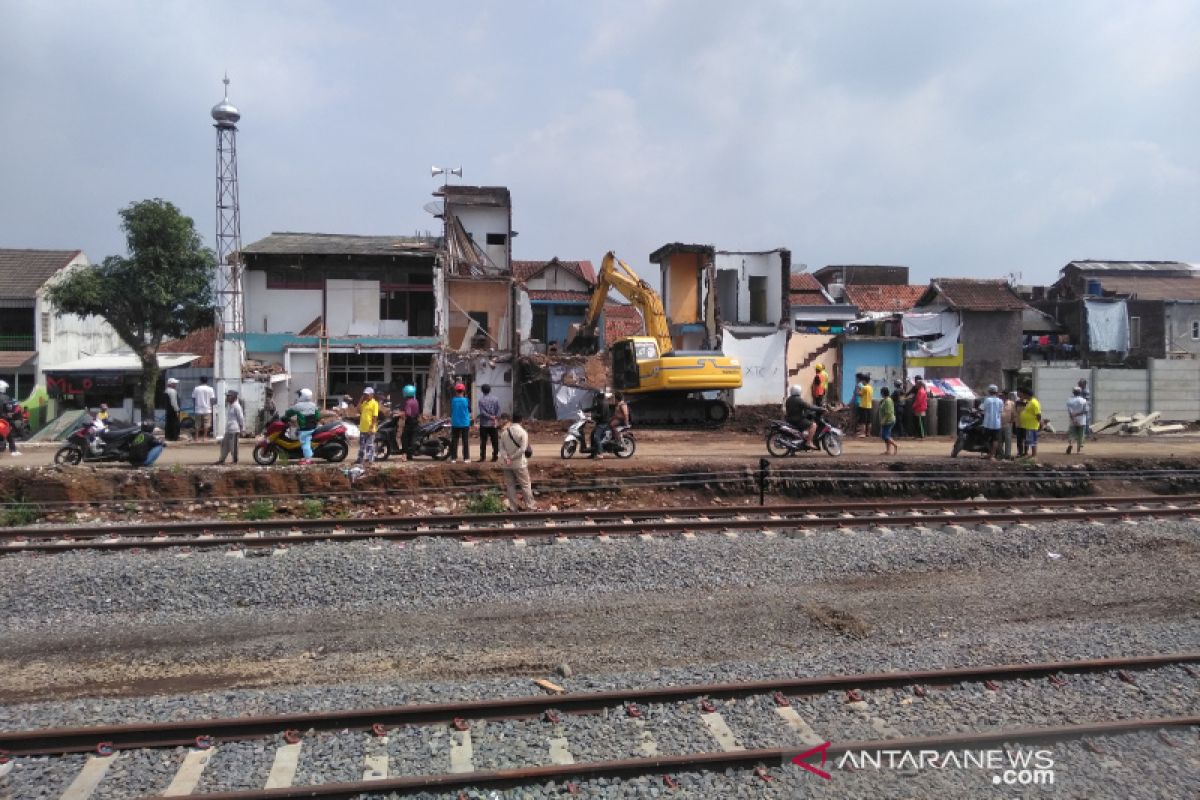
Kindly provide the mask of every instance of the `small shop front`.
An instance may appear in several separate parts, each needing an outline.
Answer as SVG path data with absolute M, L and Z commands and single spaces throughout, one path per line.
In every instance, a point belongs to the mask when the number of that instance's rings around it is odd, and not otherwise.
M 50 419 L 72 409 L 95 409 L 102 403 L 107 404 L 115 417 L 131 421 L 135 419 L 135 410 L 140 404 L 141 363 L 132 353 L 89 356 L 59 365 L 45 372 L 46 387 L 50 402 Z M 159 354 L 158 359 L 160 372 L 156 394 L 159 403 L 169 370 L 185 366 L 198 359 L 198 355 L 182 354 Z

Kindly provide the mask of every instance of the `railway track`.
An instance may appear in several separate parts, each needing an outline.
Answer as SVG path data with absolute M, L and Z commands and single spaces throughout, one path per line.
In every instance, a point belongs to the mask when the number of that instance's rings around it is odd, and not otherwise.
M 428 537 L 468 540 L 531 539 L 644 535 L 685 535 L 708 531 L 764 531 L 783 533 L 823 528 L 1009 524 L 1065 520 L 1089 521 L 1200 517 L 1200 495 L 1150 495 L 1146 496 L 971 500 L 872 500 L 840 502 L 833 508 L 806 503 L 750 507 L 700 506 L 651 509 L 619 509 L 471 515 L 381 516 L 354 520 L 330 519 L 219 520 L 102 526 L 55 526 L 0 529 L 0 553 L 219 547 L 248 548 L 284 547 L 316 541 L 413 540 Z
M 47 757 L 61 765 L 61 797 L 83 800 L 104 784 L 112 766 L 123 759 L 146 767 L 151 776 L 113 770 L 123 786 L 105 786 L 106 796 L 193 796 L 219 800 L 304 797 L 347 798 L 366 793 L 451 791 L 560 783 L 563 796 L 575 792 L 578 781 L 653 776 L 669 788 L 684 774 L 736 769 L 745 781 L 804 780 L 805 773 L 789 757 L 807 751 L 832 759 L 858 751 L 938 751 L 1108 736 L 1141 731 L 1176 731 L 1200 726 L 1200 651 L 1151 656 L 667 687 L 313 713 L 80 728 L 0 732 L 0 790 L 8 773 L 18 777 L 22 763 Z M 973 704 L 984 704 L 998 717 L 1039 723 L 968 730 L 936 718 Z M 1147 714 L 1113 719 L 1111 693 L 1126 691 Z M 261 757 L 243 758 L 251 745 Z M 130 793 L 131 781 L 148 788 Z

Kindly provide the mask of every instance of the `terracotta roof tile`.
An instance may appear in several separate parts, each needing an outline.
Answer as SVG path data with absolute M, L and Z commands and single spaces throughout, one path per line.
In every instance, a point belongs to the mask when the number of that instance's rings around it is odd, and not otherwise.
M 850 284 L 845 286 L 845 297 L 847 302 L 856 306 L 863 312 L 901 312 L 911 310 L 926 291 L 927 287 L 918 285 Z
M 814 291 L 819 292 L 824 288 L 812 273 L 790 273 L 790 290 L 793 292 L 803 291 L 807 292 Z
M 517 281 L 524 282 L 537 275 L 553 264 L 561 267 L 574 274 L 589 285 L 596 285 L 596 276 L 594 268 L 591 262 L 587 260 L 575 261 L 563 261 L 555 257 L 548 261 L 520 261 L 514 260 L 512 263 L 514 276 Z
M 605 324 L 605 342 L 609 345 L 623 337 L 640 335 L 644 333 L 643 321 L 639 312 L 631 305 L 609 302 L 604 306 Z
M 568 303 L 586 303 L 590 302 L 590 292 L 561 290 L 529 290 L 528 293 L 531 301 L 554 301 Z
M 180 339 L 164 342 L 159 349 L 162 353 L 190 354 L 200 356 L 197 360 L 191 363 L 189 367 L 204 368 L 212 368 L 214 364 L 215 341 L 216 331 L 215 327 L 206 327 L 194 331 Z

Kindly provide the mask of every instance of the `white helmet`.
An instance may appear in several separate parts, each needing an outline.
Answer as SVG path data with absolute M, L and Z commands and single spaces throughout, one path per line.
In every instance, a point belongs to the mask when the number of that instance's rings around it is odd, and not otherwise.
M 309 388 L 304 388 L 299 391 L 299 399 L 306 401 L 311 401 L 312 397 L 312 392 Z
M 802 393 L 801 387 L 796 384 L 792 384 L 789 389 L 789 396 L 800 396 Z
M 9 390 L 9 385 L 5 380 L 0 380 L 0 393 L 5 393 Z

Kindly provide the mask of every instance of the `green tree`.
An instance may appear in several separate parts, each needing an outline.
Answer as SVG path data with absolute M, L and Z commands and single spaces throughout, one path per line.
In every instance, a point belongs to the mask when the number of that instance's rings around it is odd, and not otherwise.
M 157 351 L 165 338 L 178 338 L 214 322 L 213 282 L 215 257 L 210 249 L 204 247 L 192 220 L 171 203 L 157 198 L 134 203 L 120 211 L 129 257 L 107 256 L 101 264 L 76 270 L 49 288 L 48 295 L 58 314 L 102 317 L 137 355 L 142 365 L 141 400 L 143 415 L 152 416 L 155 405 L 155 390 L 159 374 Z

